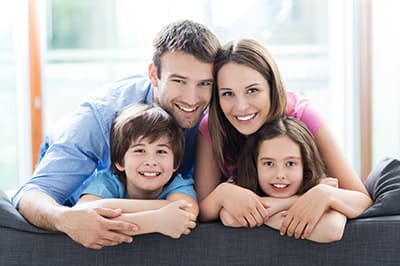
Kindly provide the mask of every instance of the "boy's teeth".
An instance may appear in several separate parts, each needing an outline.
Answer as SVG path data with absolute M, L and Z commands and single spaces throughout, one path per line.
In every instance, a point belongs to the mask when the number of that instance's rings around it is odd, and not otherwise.
M 151 176 L 152 177 L 157 176 L 157 173 L 153 172 L 149 173 L 151 172 L 143 172 L 143 175 L 146 176 Z
M 252 115 L 242 116 L 237 116 L 237 119 L 241 121 L 245 121 L 249 120 L 255 116 L 255 114 L 250 114 Z

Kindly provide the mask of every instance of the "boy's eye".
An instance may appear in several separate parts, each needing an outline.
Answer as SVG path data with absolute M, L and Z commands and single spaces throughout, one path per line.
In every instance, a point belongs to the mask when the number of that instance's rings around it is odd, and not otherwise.
M 158 150 L 157 153 L 162 154 L 168 154 L 168 151 L 166 150 Z

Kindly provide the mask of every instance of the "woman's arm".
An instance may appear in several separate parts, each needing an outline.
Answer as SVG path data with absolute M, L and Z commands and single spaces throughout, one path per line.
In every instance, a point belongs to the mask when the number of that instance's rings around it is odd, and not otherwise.
M 309 240 L 322 243 L 327 243 L 337 241 L 342 238 L 345 227 L 346 222 L 346 218 L 342 213 L 335 211 L 331 210 L 324 213 L 321 218 L 316 225 L 314 229 L 310 235 L 306 237 L 301 237 Z M 281 212 L 274 215 L 264 223 L 272 228 L 279 230 L 284 218 L 285 212 Z M 294 238 L 300 238 L 300 235 L 295 235 Z
M 201 133 L 199 133 L 197 147 L 195 174 L 194 176 L 195 182 L 195 187 L 199 197 L 200 213 L 199 217 L 201 221 L 212 221 L 218 219 L 220 211 L 223 208 L 239 221 L 242 226 L 251 226 L 262 225 L 266 216 L 267 218 L 267 212 L 260 198 L 256 194 L 251 191 L 229 183 L 220 183 L 220 172 L 214 158 L 211 145 Z
M 304 232 L 305 237 L 309 236 L 318 221 L 322 216 L 324 212 L 331 208 L 332 209 L 342 213 L 348 218 L 355 218 L 371 205 L 372 201 L 360 179 L 347 161 L 345 157 L 328 128 L 327 125 L 323 125 L 317 133 L 316 140 L 318 147 L 327 166 L 327 174 L 332 177 L 337 178 L 339 182 L 339 189 L 320 184 L 314 187 L 301 196 L 292 207 L 288 210 L 288 214 L 283 221 L 281 229 L 281 233 L 290 236 Z

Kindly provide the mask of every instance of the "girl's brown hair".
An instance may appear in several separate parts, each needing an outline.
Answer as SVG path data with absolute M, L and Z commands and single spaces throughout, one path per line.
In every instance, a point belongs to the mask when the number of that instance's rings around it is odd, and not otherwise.
M 303 182 L 297 194 L 302 194 L 317 184 L 320 178 L 325 177 L 325 166 L 313 137 L 311 133 L 303 123 L 294 118 L 282 118 L 266 124 L 254 134 L 249 136 L 239 158 L 240 163 L 238 165 L 234 180 L 236 184 L 249 189 L 260 195 L 266 195 L 260 188 L 258 180 L 257 161 L 259 153 L 259 148 L 263 141 L 272 139 L 281 136 L 288 136 L 289 138 L 300 146 L 302 165 L 303 163 Z

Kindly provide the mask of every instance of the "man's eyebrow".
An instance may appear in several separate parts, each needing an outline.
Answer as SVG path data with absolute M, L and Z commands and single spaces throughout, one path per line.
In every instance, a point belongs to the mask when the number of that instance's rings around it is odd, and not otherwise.
M 169 79 L 172 78 L 187 79 L 189 79 L 187 77 L 177 74 L 172 74 L 168 76 Z

